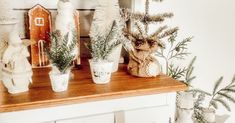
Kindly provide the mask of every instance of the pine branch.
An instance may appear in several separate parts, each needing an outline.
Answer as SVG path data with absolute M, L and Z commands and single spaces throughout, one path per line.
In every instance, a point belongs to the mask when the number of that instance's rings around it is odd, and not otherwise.
M 146 0 L 145 5 L 145 15 L 149 15 L 149 4 L 150 4 L 149 0 Z
M 141 20 L 139 21 L 150 23 L 157 23 L 165 21 L 166 18 L 170 18 L 174 16 L 174 14 L 172 13 L 162 13 L 164 14 L 151 15 L 147 16 L 147 19 L 145 20 Z
M 146 39 L 147 38 L 147 34 L 143 28 L 142 27 L 142 26 L 138 20 L 136 23 L 135 21 L 136 28 L 137 26 L 138 31 L 141 36 L 141 39 Z
M 98 27 L 95 23 L 93 26 L 93 29 L 91 30 L 95 31 L 90 33 L 91 41 L 87 43 L 86 44 L 91 53 L 93 60 L 97 61 L 102 60 L 107 60 L 108 55 L 110 54 L 112 50 L 120 44 L 121 44 L 120 38 L 119 40 L 118 37 L 121 37 L 122 34 L 120 29 L 120 25 L 118 25 L 116 21 L 114 21 L 111 28 L 110 29 L 107 35 L 99 35 L 99 32 L 95 33 L 97 30 L 98 32 Z
M 223 79 L 223 77 L 221 77 L 216 81 L 213 91 L 213 95 L 215 95 L 217 90 Z
M 50 34 L 51 42 L 51 46 L 46 47 L 46 52 L 48 57 L 54 66 L 56 66 L 61 73 L 66 73 L 67 71 L 71 66 L 72 61 L 73 61 L 77 54 L 73 53 L 75 49 L 77 46 L 77 37 L 76 33 L 73 33 L 73 38 L 71 42 L 69 42 L 69 33 L 68 33 L 62 38 L 60 33 L 59 31 L 55 31 Z
M 235 98 L 226 93 L 223 93 L 219 92 L 218 95 L 220 95 L 224 97 L 228 100 L 234 103 L 235 103 Z
M 208 96 L 212 96 L 213 95 L 209 93 L 200 89 L 193 89 L 186 91 L 188 92 L 192 92 L 206 95 Z
M 188 37 L 190 38 L 187 38 L 177 44 L 173 50 L 177 51 L 178 52 L 181 50 L 187 50 L 188 48 L 187 49 L 188 43 L 190 43 L 193 37 Z
M 216 101 L 214 99 L 211 103 L 212 106 L 216 109 L 218 109 L 218 106 Z
M 185 73 L 187 69 L 185 68 L 180 68 L 179 66 L 175 67 L 174 66 L 172 63 L 168 68 L 169 70 L 168 76 L 172 77 L 174 79 L 179 79 L 184 76 Z
M 231 109 L 227 102 L 223 101 L 225 100 L 219 99 L 214 99 L 215 102 L 219 102 L 220 103 L 229 111 L 231 111 Z
M 167 26 L 164 26 L 160 27 L 158 30 L 154 31 L 156 32 L 149 36 L 152 37 L 156 37 L 161 33 L 163 33 L 161 32 L 168 28 Z
M 224 91 L 228 93 L 231 92 L 235 93 L 235 89 L 230 88 L 226 88 L 221 90 L 222 91 Z
M 174 27 L 176 28 L 170 29 L 166 31 L 162 34 L 157 37 L 160 39 L 161 39 L 174 34 L 175 33 L 179 30 L 178 27 Z
M 235 75 L 234 75 L 231 83 L 233 83 L 231 84 L 235 83 Z
M 189 83 L 189 85 L 192 81 L 193 80 L 197 77 L 196 76 L 192 76 L 192 71 L 193 73 L 194 67 L 193 66 L 196 60 L 196 57 L 194 57 L 192 61 L 190 63 L 187 69 L 185 76 L 185 82 Z

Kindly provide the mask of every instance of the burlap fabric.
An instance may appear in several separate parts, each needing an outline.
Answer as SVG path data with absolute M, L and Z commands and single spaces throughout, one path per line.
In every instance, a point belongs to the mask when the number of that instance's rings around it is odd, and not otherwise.
M 158 47 L 158 45 L 157 44 L 151 45 L 150 46 L 149 42 L 145 41 L 144 43 L 138 46 L 136 46 L 136 44 L 132 44 L 135 46 L 135 50 L 129 53 L 130 57 L 128 67 L 128 72 L 132 75 L 139 77 L 155 77 L 160 74 L 160 65 L 158 61 L 155 57 L 152 56 L 152 53 L 156 51 Z

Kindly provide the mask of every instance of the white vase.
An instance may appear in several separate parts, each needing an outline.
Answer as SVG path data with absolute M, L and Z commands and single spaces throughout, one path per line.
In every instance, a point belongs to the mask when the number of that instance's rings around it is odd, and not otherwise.
M 203 108 L 202 111 L 202 115 L 205 120 L 206 121 L 208 122 L 206 123 L 216 123 L 215 120 L 216 115 L 215 114 L 215 110 L 211 108 Z
M 92 77 L 94 83 L 99 84 L 105 84 L 109 83 L 111 79 L 111 75 L 112 71 L 113 62 L 104 61 L 96 62 L 92 60 L 89 60 L 90 66 Z
M 30 82 L 32 82 L 31 78 L 32 74 L 33 73 L 29 72 L 25 74 L 20 74 L 16 75 L 14 74 L 10 74 L 7 72 L 3 71 L 2 81 L 4 85 L 7 89 L 9 93 L 14 94 L 25 92 L 27 92 L 29 90 L 29 86 Z
M 194 110 L 194 101 L 193 94 L 189 92 L 179 92 L 177 96 L 177 109 L 176 114 L 177 112 L 176 117 L 176 123 L 193 123 L 192 114 L 193 116 Z
M 67 90 L 68 86 L 68 84 L 70 76 L 70 72 L 64 73 L 66 74 L 61 74 L 50 72 L 49 74 L 51 82 L 52 90 L 55 92 L 62 92 Z

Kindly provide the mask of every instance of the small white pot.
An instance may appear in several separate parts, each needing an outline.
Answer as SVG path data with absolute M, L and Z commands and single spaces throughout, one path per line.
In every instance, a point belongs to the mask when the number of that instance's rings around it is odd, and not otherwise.
M 193 94 L 189 92 L 179 92 L 177 96 L 177 104 L 176 119 L 176 123 L 193 123 L 193 119 L 192 116 L 194 112 L 194 101 Z
M 67 90 L 68 86 L 70 72 L 63 74 L 58 74 L 50 72 L 49 74 L 51 82 L 52 90 L 55 92 L 62 92 Z
M 211 108 L 203 108 L 202 113 L 202 115 L 207 122 L 210 123 L 216 123 L 215 120 L 216 115 L 215 114 L 215 110 Z
M 112 71 L 113 62 L 104 61 L 96 62 L 92 61 L 94 60 L 89 60 L 90 66 L 92 77 L 94 83 L 99 84 L 105 84 L 109 83 L 111 79 L 111 75 Z

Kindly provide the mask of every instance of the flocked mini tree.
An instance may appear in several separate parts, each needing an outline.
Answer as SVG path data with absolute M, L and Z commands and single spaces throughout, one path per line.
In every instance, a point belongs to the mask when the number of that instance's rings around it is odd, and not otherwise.
M 128 30 L 127 27 L 124 31 L 125 33 L 125 37 L 131 41 L 131 48 L 127 48 L 130 55 L 130 62 L 128 66 L 129 73 L 136 76 L 143 77 L 152 77 L 158 75 L 160 72 L 160 66 L 156 58 L 151 55 L 156 52 L 159 48 L 164 48 L 164 46 L 163 39 L 169 37 L 175 33 L 177 33 L 178 29 L 177 27 L 173 28 L 169 28 L 165 25 L 160 25 L 158 29 L 154 32 L 150 34 L 149 33 L 149 25 L 152 24 L 158 25 L 162 22 L 163 22 L 167 19 L 173 17 L 173 13 L 165 13 L 150 15 L 149 12 L 149 4 L 150 4 L 149 0 L 146 0 L 145 5 L 145 11 L 144 13 L 136 12 L 134 13 L 129 10 L 125 9 L 121 10 L 122 16 L 126 21 L 130 21 L 133 23 L 134 29 L 132 30 Z M 156 0 L 161 2 L 163 0 Z

